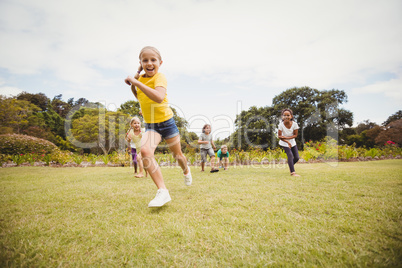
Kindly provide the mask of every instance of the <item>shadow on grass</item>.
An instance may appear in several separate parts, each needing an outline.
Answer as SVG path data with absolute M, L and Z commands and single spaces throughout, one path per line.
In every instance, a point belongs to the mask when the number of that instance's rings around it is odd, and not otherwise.
M 166 211 L 167 211 L 168 207 L 168 205 L 165 205 L 161 207 L 154 207 L 148 208 L 151 214 L 157 214 L 162 213 Z

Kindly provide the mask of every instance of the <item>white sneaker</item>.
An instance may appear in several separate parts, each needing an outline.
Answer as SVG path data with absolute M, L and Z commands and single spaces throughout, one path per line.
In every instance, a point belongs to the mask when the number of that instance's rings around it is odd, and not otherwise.
M 148 205 L 148 207 L 160 207 L 167 203 L 167 202 L 171 201 L 171 198 L 167 189 L 158 189 L 155 197 Z
M 185 185 L 190 186 L 192 183 L 192 178 L 191 171 L 188 167 L 189 173 L 186 175 L 184 175 L 184 181 Z

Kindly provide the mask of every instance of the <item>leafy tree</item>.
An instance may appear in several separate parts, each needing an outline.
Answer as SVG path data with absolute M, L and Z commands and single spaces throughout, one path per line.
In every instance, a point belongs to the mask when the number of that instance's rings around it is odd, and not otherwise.
M 199 138 L 197 134 L 194 132 L 188 132 L 188 138 L 192 141 L 198 141 L 198 137 Z
M 52 109 L 49 109 L 45 112 L 37 114 L 38 117 L 43 118 L 46 124 L 46 127 L 49 128 L 52 133 L 65 139 L 66 137 L 64 129 L 64 118 L 63 118 L 57 113 Z
M 12 133 L 12 132 L 20 134 L 25 128 L 29 127 L 30 123 L 34 119 L 33 115 L 35 112 L 40 111 L 39 107 L 25 100 L 19 100 L 15 98 L 8 98 L 0 95 L 0 131 L 3 133 Z
M 379 134 L 383 131 L 383 127 L 377 125 L 370 129 L 363 131 L 362 134 L 365 138 L 366 136 L 365 146 L 371 148 L 375 146 L 376 144 L 376 140 Z
M 236 131 L 231 136 L 231 140 L 230 145 L 241 149 L 247 149 L 250 147 L 258 147 L 262 148 L 275 147 L 277 143 L 276 133 L 278 124 L 281 117 L 281 112 L 284 108 L 288 108 L 292 109 L 295 120 L 300 126 L 299 135 L 296 141 L 301 148 L 304 139 L 313 140 L 320 140 L 327 136 L 334 136 L 338 137 L 338 132 L 343 129 L 347 125 L 351 126 L 353 123 L 353 115 L 350 111 L 340 108 L 339 105 L 347 102 L 347 97 L 344 91 L 338 90 L 319 91 L 308 87 L 291 88 L 274 97 L 272 107 L 259 108 L 254 106 L 247 111 L 243 111 L 237 116 L 235 121 Z
M 374 147 L 376 144 L 375 140 L 380 131 L 383 129 L 375 123 L 368 120 L 364 120 L 363 122 L 359 123 L 357 127 L 343 130 L 340 135 L 341 137 L 340 142 L 349 145 L 353 144 L 357 147 Z
M 72 105 L 68 103 L 63 101 L 61 98 L 62 98 L 62 94 L 58 94 L 60 95 L 56 95 L 50 102 L 50 105 L 51 109 L 57 113 L 63 118 L 65 118 L 72 107 Z
M 80 98 L 76 101 L 74 101 L 74 98 L 69 98 L 71 99 L 68 99 L 67 103 L 72 107 L 77 106 L 81 106 L 83 107 L 90 103 L 89 102 L 86 98 Z
M 399 145 L 397 146 L 402 146 L 402 134 L 401 136 L 402 130 L 402 119 L 398 119 L 400 120 L 393 121 L 386 126 L 378 135 L 375 139 L 375 142 L 379 145 L 383 145 L 388 141 L 392 141 Z
M 317 110 L 317 104 L 319 93 L 318 89 L 313 89 L 309 87 L 303 87 L 301 88 L 293 88 L 289 89 L 274 97 L 273 102 L 273 106 L 275 110 L 278 117 L 282 116 L 281 115 L 281 110 L 288 108 L 292 109 L 295 120 L 299 125 L 302 130 L 305 125 L 307 120 L 311 118 Z
M 281 110 L 285 108 L 290 108 L 293 112 L 295 120 L 299 125 L 300 129 L 299 132 L 300 134 L 297 139 L 301 145 L 306 140 L 320 140 L 327 136 L 338 135 L 338 131 L 343 129 L 347 125 L 351 126 L 353 123 L 353 113 L 338 106 L 347 102 L 347 95 L 343 90 L 334 90 L 336 89 L 320 91 L 307 87 L 303 87 L 299 88 L 295 87 L 287 90 L 274 97 L 273 102 L 273 106 L 278 117 L 280 117 Z
M 241 149 L 246 150 L 251 147 L 259 147 L 265 149 L 269 147 L 274 147 L 276 143 L 275 125 L 277 124 L 277 118 L 272 107 L 261 107 L 251 106 L 248 111 L 242 111 L 236 118 L 235 122 L 236 130 L 231 136 L 231 146 Z
M 119 111 L 117 112 L 111 112 L 104 109 L 81 108 L 77 113 L 79 116 L 73 115 L 71 119 L 67 118 L 67 124 L 70 128 L 67 133 L 69 141 L 78 147 L 85 148 L 89 148 L 95 152 L 102 152 L 105 154 L 112 150 L 124 149 L 126 146 L 124 138 L 127 130 L 127 124 L 129 117 L 125 114 Z
M 339 142 L 340 144 L 344 144 L 348 143 L 345 141 L 347 140 L 349 136 L 353 135 L 357 135 L 356 134 L 355 128 L 350 127 L 342 129 L 339 133 Z
M 376 123 L 372 122 L 369 121 L 371 120 L 364 120 L 363 122 L 359 123 L 357 127 L 355 129 L 356 134 L 360 134 L 364 131 L 369 130 L 373 128 L 379 126 Z
M 136 116 L 141 117 L 140 114 L 140 105 L 138 101 L 130 100 L 132 101 L 128 101 L 120 105 L 120 108 L 118 108 L 118 111 L 122 112 L 131 116 Z
M 177 126 L 180 130 L 180 128 L 186 129 L 188 126 L 188 122 L 183 118 L 179 116 L 175 108 L 171 107 L 171 108 L 173 112 L 173 117 Z
M 41 111 L 45 111 L 48 109 L 48 105 L 50 101 L 48 97 L 43 93 L 31 94 L 32 93 L 23 92 L 19 94 L 18 94 L 16 98 L 16 99 L 21 100 L 29 101 L 31 103 L 35 105 L 41 109 Z
M 398 111 L 394 114 L 388 117 L 389 118 L 385 121 L 384 121 L 382 125 L 385 126 L 386 126 L 392 122 L 396 121 L 400 119 L 402 119 L 402 110 L 400 110 Z

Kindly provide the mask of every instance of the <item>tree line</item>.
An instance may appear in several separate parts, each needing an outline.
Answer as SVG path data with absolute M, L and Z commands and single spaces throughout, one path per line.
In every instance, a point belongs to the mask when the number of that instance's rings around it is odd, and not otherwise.
M 14 97 L 7 97 L 0 95 L 0 134 L 7 134 L 12 133 L 23 134 L 40 138 L 45 139 L 52 142 L 62 150 L 77 151 L 87 153 L 102 153 L 106 154 L 112 151 L 120 149 L 125 149 L 126 143 L 124 139 L 131 118 L 135 115 L 141 118 L 139 114 L 140 110 L 139 102 L 135 101 L 128 101 L 120 105 L 117 111 L 109 111 L 102 103 L 96 102 L 91 102 L 84 98 L 63 100 L 61 94 L 57 95 L 51 99 L 42 93 L 33 94 L 31 93 L 23 92 Z M 196 134 L 187 132 L 188 122 L 177 114 L 176 110 L 172 108 L 176 123 L 183 137 L 182 142 L 183 149 L 187 149 L 198 138 Z M 164 152 L 168 150 L 166 146 L 160 146 L 159 151 Z
M 225 139 L 216 141 L 217 146 L 224 143 L 231 147 L 243 150 L 257 147 L 263 149 L 273 148 L 277 146 L 276 134 L 282 108 L 289 108 L 293 110 L 295 120 L 300 126 L 297 142 L 301 149 L 305 141 L 318 141 L 330 136 L 334 138 L 341 144 L 354 145 L 358 147 L 369 147 L 380 146 L 389 141 L 395 142 L 399 147 L 402 143 L 402 110 L 391 115 L 381 126 L 367 120 L 352 128 L 353 122 L 353 113 L 340 107 L 348 100 L 345 92 L 341 90 L 319 90 L 308 87 L 296 87 L 287 90 L 274 97 L 271 106 L 259 107 L 254 106 L 236 116 L 234 133 Z M 110 111 L 102 104 L 98 102 L 91 102 L 84 98 L 63 100 L 61 94 L 55 96 L 51 99 L 42 93 L 35 94 L 23 92 L 14 97 L 7 97 L 0 95 L 0 134 L 12 133 L 23 134 L 45 139 L 55 143 L 61 150 L 79 151 L 89 153 L 107 153 L 114 150 L 124 149 L 125 145 L 124 138 L 130 120 L 133 115 L 139 116 L 140 106 L 138 102 L 132 100 L 121 104 L 117 111 Z M 182 138 L 181 143 L 183 151 L 195 151 L 198 147 L 197 143 L 198 137 L 195 132 L 187 132 L 188 122 L 173 109 L 174 117 Z M 167 152 L 167 146 L 161 145 L 158 150 L 162 152 Z
M 271 106 L 259 107 L 253 106 L 237 115 L 235 123 L 236 127 L 236 131 L 228 138 L 223 141 L 223 143 L 229 143 L 234 146 L 247 151 L 250 147 L 271 148 L 276 147 L 278 142 L 277 135 L 277 127 L 281 119 L 281 110 L 285 108 L 291 108 L 294 115 L 294 120 L 300 125 L 299 134 L 296 140 L 299 148 L 303 149 L 303 144 L 308 141 L 318 141 L 322 140 L 327 136 L 334 138 L 339 144 L 354 145 L 357 147 L 365 147 L 370 148 L 384 145 L 387 141 L 391 141 L 400 146 L 402 145 L 402 111 L 400 110 L 390 116 L 381 126 L 369 120 L 359 123 L 357 127 L 352 127 L 353 123 L 353 112 L 340 107 L 347 102 L 347 96 L 344 91 L 334 89 L 321 91 L 308 87 L 296 87 L 287 90 L 274 97 Z

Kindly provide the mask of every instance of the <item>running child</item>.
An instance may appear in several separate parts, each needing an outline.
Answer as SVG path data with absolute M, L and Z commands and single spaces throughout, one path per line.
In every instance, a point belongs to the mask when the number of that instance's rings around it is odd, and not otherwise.
M 198 141 L 198 144 L 200 144 L 201 162 L 201 171 L 203 172 L 204 170 L 205 162 L 207 162 L 207 154 L 208 154 L 210 158 L 211 168 L 211 173 L 217 172 L 220 170 L 214 168 L 215 159 L 215 155 L 214 151 L 216 148 L 214 143 L 213 142 L 211 132 L 211 127 L 209 124 L 205 124 L 202 130 L 202 133 Z
M 229 154 L 228 149 L 226 145 L 222 145 L 221 147 L 222 148 L 218 150 L 217 155 L 219 163 L 218 164 L 223 167 L 224 167 L 224 170 L 226 170 L 228 169 L 229 161 Z
M 299 160 L 299 155 L 297 145 L 295 139 L 297 136 L 299 127 L 297 123 L 293 121 L 293 113 L 291 109 L 285 109 L 281 111 L 282 120 L 278 127 L 278 138 L 280 139 L 279 144 L 284 151 L 287 155 L 288 161 L 288 165 L 290 170 L 291 176 L 301 176 L 296 174 L 294 166 Z
M 187 164 L 187 160 L 181 150 L 180 137 L 179 131 L 173 118 L 173 113 L 168 103 L 167 92 L 167 80 L 163 74 L 159 73 L 159 69 L 163 62 L 159 51 L 155 47 L 147 46 L 142 49 L 139 55 L 140 65 L 136 74 L 134 77 L 128 76 L 124 82 L 131 86 L 131 90 L 140 103 L 141 109 L 145 123 L 146 132 L 143 135 L 141 142 L 141 153 L 145 169 L 147 170 L 158 189 L 155 198 L 148 203 L 148 207 L 160 207 L 171 200 L 170 194 L 166 187 L 161 170 L 155 159 L 154 152 L 160 142 L 165 139 L 168 146 L 183 171 L 185 185 L 190 186 L 192 182 L 192 178 L 190 169 Z M 143 70 L 144 75 L 140 75 Z
M 132 159 L 134 168 L 134 171 L 135 177 L 140 178 L 144 176 L 143 171 L 143 164 L 141 154 L 141 141 L 142 135 L 144 131 L 141 127 L 141 122 L 139 118 L 137 117 L 133 117 L 130 122 L 130 128 L 126 135 L 126 139 L 129 144 L 129 149 L 131 152 Z M 137 163 L 139 167 L 139 172 L 137 175 Z M 145 171 L 146 176 L 147 176 L 147 172 Z

